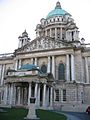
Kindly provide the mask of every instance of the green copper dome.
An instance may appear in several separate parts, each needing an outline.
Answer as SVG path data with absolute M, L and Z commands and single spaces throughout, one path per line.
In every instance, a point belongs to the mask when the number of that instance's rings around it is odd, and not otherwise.
M 69 13 L 62 9 L 59 1 L 58 3 L 57 1 L 55 9 L 50 12 L 49 13 L 46 18 L 46 19 L 56 16 L 62 16 L 66 14 L 70 14 Z
M 36 65 L 32 64 L 26 64 L 22 66 L 21 66 L 20 70 L 32 70 L 30 71 L 34 70 L 37 70 L 38 69 Z

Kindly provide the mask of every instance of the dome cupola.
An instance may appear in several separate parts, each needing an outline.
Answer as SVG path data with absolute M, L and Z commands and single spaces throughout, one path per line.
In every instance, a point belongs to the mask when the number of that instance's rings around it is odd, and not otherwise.
M 61 6 L 60 2 L 58 1 L 56 4 L 56 5 L 55 9 L 50 12 L 49 13 L 46 18 L 46 19 L 57 16 L 63 16 L 67 14 L 69 14 L 69 13 L 62 9 Z

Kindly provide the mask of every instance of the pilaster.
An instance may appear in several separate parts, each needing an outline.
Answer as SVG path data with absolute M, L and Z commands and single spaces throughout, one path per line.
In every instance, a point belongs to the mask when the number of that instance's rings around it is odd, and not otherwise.
M 89 58 L 85 57 L 85 61 L 86 65 L 85 63 L 86 73 L 86 83 L 89 83 L 89 76 L 88 63 L 88 59 Z
M 52 72 L 54 79 L 55 77 L 55 58 L 56 57 L 52 56 Z
M 74 59 L 74 55 L 71 55 L 71 71 L 72 81 L 75 80 L 75 66 Z
M 69 55 L 67 53 L 66 58 L 66 80 L 69 81 L 70 81 L 70 69 L 69 66 L 70 68 L 69 61 Z

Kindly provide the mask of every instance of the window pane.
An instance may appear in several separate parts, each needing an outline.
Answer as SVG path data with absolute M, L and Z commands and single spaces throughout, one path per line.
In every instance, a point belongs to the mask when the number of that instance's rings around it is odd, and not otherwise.
M 46 65 L 42 65 L 41 70 L 43 73 L 47 73 L 47 66 Z
M 58 69 L 58 79 L 61 80 L 65 80 L 65 68 L 63 63 L 60 63 Z
M 66 90 L 64 88 L 63 93 L 63 101 L 66 101 Z
M 56 98 L 55 96 L 55 101 L 59 101 L 59 90 L 55 90 Z

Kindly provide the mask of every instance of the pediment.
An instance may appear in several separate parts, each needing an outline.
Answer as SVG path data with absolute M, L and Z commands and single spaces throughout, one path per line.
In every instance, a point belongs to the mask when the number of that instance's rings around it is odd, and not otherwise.
M 58 48 L 69 47 L 72 45 L 70 44 L 69 44 L 64 40 L 61 41 L 60 39 L 55 40 L 54 38 L 48 37 L 40 37 L 38 38 L 37 38 L 33 40 L 24 46 L 18 49 L 17 48 L 17 52 L 26 52 L 35 51 L 46 50 Z

